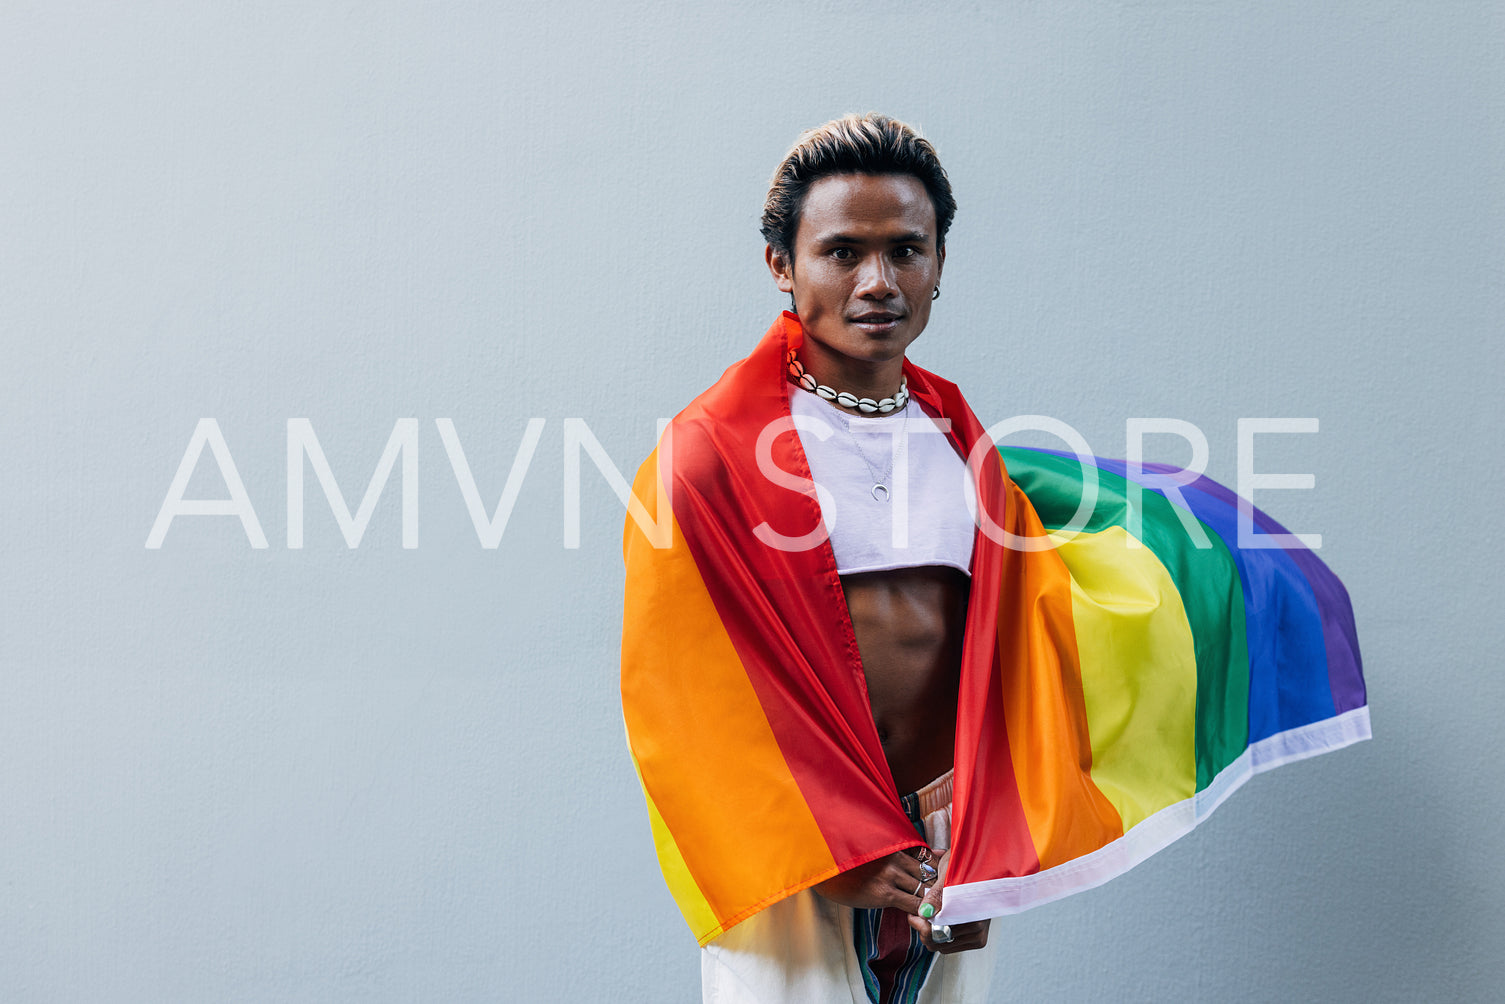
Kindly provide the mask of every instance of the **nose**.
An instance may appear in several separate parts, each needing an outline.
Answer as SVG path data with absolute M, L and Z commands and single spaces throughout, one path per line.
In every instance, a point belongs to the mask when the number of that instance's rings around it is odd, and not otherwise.
M 885 300 L 898 295 L 899 291 L 893 263 L 883 254 L 876 254 L 868 257 L 863 263 L 859 271 L 856 293 L 859 297 L 872 299 Z

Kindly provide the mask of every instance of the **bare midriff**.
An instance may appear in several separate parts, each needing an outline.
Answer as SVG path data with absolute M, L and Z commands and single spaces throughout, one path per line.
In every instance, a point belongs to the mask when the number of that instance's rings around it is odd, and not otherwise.
M 957 570 L 939 565 L 845 575 L 842 581 L 864 669 L 872 713 L 895 784 L 901 794 L 917 790 L 952 768 L 960 663 L 969 589 L 969 577 Z

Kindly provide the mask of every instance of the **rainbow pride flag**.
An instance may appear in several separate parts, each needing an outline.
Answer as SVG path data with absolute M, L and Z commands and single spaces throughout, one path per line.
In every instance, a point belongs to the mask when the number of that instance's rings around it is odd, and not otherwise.
M 1369 720 L 1351 608 L 1342 585 L 1310 550 L 1238 548 L 1239 499 L 1207 478 L 1166 489 L 1174 469 L 1150 465 L 1134 480 L 1123 462 L 993 446 L 954 385 L 906 363 L 910 395 L 951 422 L 950 442 L 974 464 L 979 519 L 960 682 L 950 867 L 939 922 L 957 923 L 1016 912 L 1105 882 L 1190 830 L 1254 773 L 1369 738 Z M 638 473 L 626 528 L 622 693 L 629 746 L 644 790 L 658 857 L 671 892 L 701 945 L 773 902 L 858 864 L 921 843 L 902 810 L 868 705 L 858 650 L 829 544 L 787 550 L 764 543 L 769 529 L 789 539 L 819 528 L 821 516 L 790 415 L 784 358 L 804 338 L 796 316 L 785 313 L 753 351 L 674 419 Z M 1259 533 L 1285 533 L 1263 513 L 1252 512 Z

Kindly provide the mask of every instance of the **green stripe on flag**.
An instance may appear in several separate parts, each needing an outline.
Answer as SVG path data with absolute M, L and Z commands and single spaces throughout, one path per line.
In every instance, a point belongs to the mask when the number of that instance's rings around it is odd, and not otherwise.
M 1141 491 L 1143 514 L 1141 540 L 1159 559 L 1180 594 L 1194 640 L 1198 680 L 1195 742 L 1198 791 L 1203 790 L 1222 769 L 1244 752 L 1248 743 L 1248 663 L 1243 592 L 1235 562 L 1216 532 L 1205 530 L 1212 547 L 1198 548 L 1183 527 L 1181 514 L 1195 518 L 1154 490 Z M 1028 496 L 1046 530 L 1058 530 L 1072 520 L 1082 500 L 1082 469 L 1077 459 L 1016 447 L 998 448 L 1010 476 Z M 1130 483 L 1121 476 L 1098 468 L 1098 498 L 1083 531 L 1093 533 L 1114 525 L 1128 529 Z

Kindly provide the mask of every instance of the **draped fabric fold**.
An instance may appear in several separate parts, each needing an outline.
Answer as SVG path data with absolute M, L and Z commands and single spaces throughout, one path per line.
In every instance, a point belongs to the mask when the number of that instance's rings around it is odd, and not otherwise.
M 906 362 L 910 394 L 951 423 L 950 442 L 972 465 L 978 521 L 960 684 L 951 860 L 941 921 L 955 923 L 1014 912 L 1105 882 L 1191 829 L 1252 773 L 1369 737 L 1369 722 L 1352 614 L 1344 587 L 1311 551 L 1238 548 L 1238 498 L 1205 477 L 1177 486 L 1174 469 L 992 445 L 955 386 Z M 701 945 L 771 903 L 851 867 L 920 842 L 901 807 L 870 711 L 858 649 L 804 455 L 790 418 L 784 358 L 804 338 L 796 316 L 785 313 L 754 350 L 672 421 L 633 484 L 640 508 L 627 518 L 622 677 L 624 718 L 665 880 Z M 1285 532 L 1261 512 L 1252 512 L 1259 534 Z

